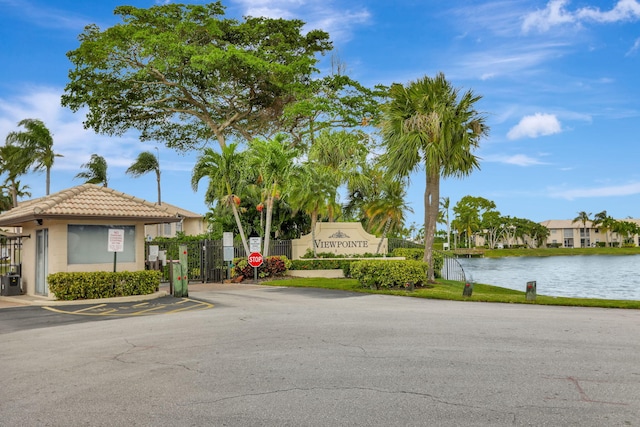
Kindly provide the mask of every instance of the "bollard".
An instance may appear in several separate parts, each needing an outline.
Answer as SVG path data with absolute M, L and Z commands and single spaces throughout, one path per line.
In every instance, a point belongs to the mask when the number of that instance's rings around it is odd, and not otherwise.
M 536 290 L 537 284 L 536 286 L 536 281 L 531 281 L 526 283 L 526 300 L 529 301 L 535 301 L 536 299 Z
M 181 297 L 188 297 L 188 258 L 187 245 L 179 245 L 179 260 L 182 267 L 181 283 L 182 287 Z
M 465 284 L 463 291 L 463 296 L 470 297 L 472 296 L 473 288 L 473 282 L 471 281 L 466 281 Z
M 173 294 L 174 297 L 183 297 L 183 272 L 182 265 L 177 262 L 173 262 L 170 264 L 171 274 L 171 279 Z

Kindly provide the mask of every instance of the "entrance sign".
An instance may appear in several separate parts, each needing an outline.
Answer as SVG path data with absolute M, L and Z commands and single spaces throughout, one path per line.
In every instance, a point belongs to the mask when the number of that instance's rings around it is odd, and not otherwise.
M 263 263 L 263 256 L 258 252 L 253 252 L 249 255 L 248 260 L 248 262 L 250 266 L 255 267 L 260 267 Z
M 124 252 L 124 229 L 108 229 L 108 252 Z
M 347 223 L 341 223 L 337 222 L 329 223 L 325 223 L 317 222 L 314 236 L 310 233 L 292 241 L 292 255 L 291 259 L 299 259 L 315 247 L 316 252 L 328 253 L 328 252 L 344 256 L 357 256 L 369 253 L 373 253 L 377 252 L 380 243 L 380 254 L 386 254 L 388 250 L 388 242 L 386 238 L 381 242 L 381 239 L 366 232 L 362 227 L 361 222 Z

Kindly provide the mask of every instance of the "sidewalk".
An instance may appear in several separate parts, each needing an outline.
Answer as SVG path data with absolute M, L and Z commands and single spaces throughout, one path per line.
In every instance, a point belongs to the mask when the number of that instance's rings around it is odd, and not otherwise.
M 144 295 L 138 295 L 123 297 L 82 300 L 64 301 L 42 296 L 27 295 L 9 296 L 0 296 L 0 309 L 4 308 L 26 306 L 49 306 L 94 304 L 101 303 L 107 303 L 130 302 L 150 300 L 170 295 L 168 283 L 161 285 L 159 291 L 152 294 Z M 253 284 L 219 283 L 190 283 L 188 286 L 189 293 L 195 293 L 203 291 L 228 290 L 234 288 L 241 288 L 249 286 L 254 286 Z

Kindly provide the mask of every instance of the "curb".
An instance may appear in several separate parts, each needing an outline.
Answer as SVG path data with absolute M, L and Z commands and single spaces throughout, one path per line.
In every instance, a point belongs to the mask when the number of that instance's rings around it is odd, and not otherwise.
M 55 300 L 44 297 L 22 295 L 20 296 L 0 296 L 0 310 L 4 306 L 9 307 L 22 306 L 26 305 L 31 306 L 52 306 L 75 305 L 89 305 L 103 303 L 134 302 L 139 301 L 145 301 L 159 298 L 170 295 L 166 290 L 161 290 L 151 294 L 109 298 L 78 300 L 67 301 Z

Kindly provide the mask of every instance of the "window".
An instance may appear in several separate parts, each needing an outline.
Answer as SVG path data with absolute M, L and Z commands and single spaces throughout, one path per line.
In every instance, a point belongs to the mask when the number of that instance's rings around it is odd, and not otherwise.
M 166 223 L 164 224 L 164 228 L 163 235 L 166 237 L 170 237 L 172 236 L 171 227 L 171 223 Z
M 180 220 L 182 221 L 176 223 L 176 233 L 182 232 L 183 230 L 183 220 Z
M 120 229 L 124 230 L 124 251 L 116 253 L 117 261 L 128 262 L 135 262 L 135 226 L 88 225 L 78 225 L 68 224 L 67 253 L 68 264 L 82 264 L 113 263 L 114 259 L 114 253 L 108 251 L 108 237 L 109 229 Z

